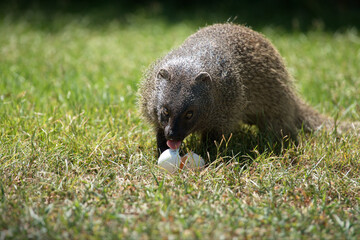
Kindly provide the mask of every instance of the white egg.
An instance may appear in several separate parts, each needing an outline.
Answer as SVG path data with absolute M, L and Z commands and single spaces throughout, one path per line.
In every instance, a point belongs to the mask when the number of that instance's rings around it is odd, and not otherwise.
M 182 170 L 184 166 L 189 169 L 190 169 L 194 170 L 203 168 L 205 164 L 205 162 L 202 157 L 195 153 L 191 152 L 189 152 L 181 158 L 181 162 L 180 167 Z
M 185 169 L 198 170 L 203 168 L 205 164 L 205 163 L 202 157 L 195 153 L 191 152 L 188 153 L 182 157 L 180 157 L 179 153 L 179 149 L 174 150 L 172 149 L 166 149 L 160 156 L 158 160 L 158 165 L 159 165 L 161 169 L 165 170 L 171 173 L 175 173 L 176 171 Z
M 162 170 L 163 169 L 164 169 L 171 173 L 175 173 L 179 168 L 180 160 L 181 158 L 179 154 L 179 149 L 176 150 L 168 149 L 161 154 L 158 160 L 158 164 Z

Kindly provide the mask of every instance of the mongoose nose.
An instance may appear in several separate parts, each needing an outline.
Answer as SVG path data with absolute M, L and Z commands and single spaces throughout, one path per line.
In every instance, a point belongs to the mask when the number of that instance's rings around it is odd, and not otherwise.
M 176 131 L 172 128 L 170 126 L 166 126 L 165 129 L 165 135 L 166 139 L 171 140 L 179 140 L 179 137 L 177 131 Z

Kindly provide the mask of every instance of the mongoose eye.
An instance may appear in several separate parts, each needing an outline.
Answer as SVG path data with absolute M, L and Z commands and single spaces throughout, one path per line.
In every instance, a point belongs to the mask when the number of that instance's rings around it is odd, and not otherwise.
M 188 120 L 191 119 L 193 116 L 193 111 L 188 111 L 185 116 L 187 120 L 188 118 Z
M 169 115 L 169 112 L 167 108 L 163 108 L 162 110 L 162 114 L 166 117 L 170 116 Z

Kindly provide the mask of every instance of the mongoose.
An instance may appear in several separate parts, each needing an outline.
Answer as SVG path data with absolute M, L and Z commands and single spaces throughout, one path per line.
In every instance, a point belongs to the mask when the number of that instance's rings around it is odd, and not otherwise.
M 145 75 L 140 87 L 140 97 L 139 101 L 142 114 L 156 128 L 157 148 L 162 152 L 169 148 L 175 149 L 180 147 L 182 141 L 191 133 L 199 132 L 203 140 L 213 141 L 221 138 L 222 134 L 232 133 L 240 122 L 255 125 L 263 132 L 270 132 L 281 138 L 287 136 L 295 138 L 300 128 L 310 132 L 324 126 L 329 129 L 333 127 L 334 121 L 330 118 L 317 112 L 305 103 L 295 92 L 292 82 L 292 78 L 286 68 L 281 56 L 272 44 L 262 35 L 246 27 L 230 23 L 212 25 L 201 29 L 186 39 L 183 44 L 150 66 Z M 343 124 L 340 128 L 347 129 L 358 127 L 359 125 Z

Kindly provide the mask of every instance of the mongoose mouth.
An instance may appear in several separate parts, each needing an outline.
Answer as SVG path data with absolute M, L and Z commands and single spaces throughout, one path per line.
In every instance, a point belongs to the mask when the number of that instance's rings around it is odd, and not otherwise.
M 172 149 L 176 150 L 176 149 L 180 148 L 182 141 L 168 140 L 167 142 L 167 146 Z

